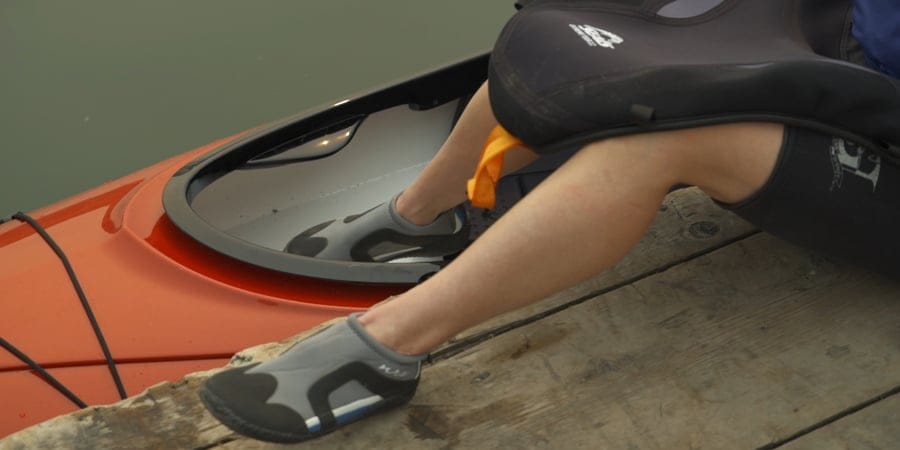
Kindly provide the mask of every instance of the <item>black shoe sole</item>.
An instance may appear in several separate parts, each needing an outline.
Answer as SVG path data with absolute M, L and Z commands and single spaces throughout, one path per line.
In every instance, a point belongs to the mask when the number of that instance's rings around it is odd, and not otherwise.
M 204 386 L 198 390 L 199 398 L 209 412 L 226 427 L 244 436 L 263 441 L 279 443 L 299 443 L 326 435 L 344 426 L 378 413 L 401 406 L 409 402 L 412 396 L 402 396 L 385 399 L 375 405 L 368 413 L 330 429 L 315 433 L 305 434 L 294 434 L 273 430 L 248 422 L 239 416 L 219 397 Z

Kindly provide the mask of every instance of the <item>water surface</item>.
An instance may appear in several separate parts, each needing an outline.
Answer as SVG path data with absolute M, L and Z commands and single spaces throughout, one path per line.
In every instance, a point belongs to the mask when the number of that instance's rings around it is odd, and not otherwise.
M 1 0 L 0 5 L 0 113 L 0 216 L 40 207 L 213 140 L 488 49 L 507 18 L 514 12 L 511 1 L 464 0 L 446 1 L 405 0 L 383 1 L 342 0 L 266 1 L 213 0 L 136 2 L 115 0 Z

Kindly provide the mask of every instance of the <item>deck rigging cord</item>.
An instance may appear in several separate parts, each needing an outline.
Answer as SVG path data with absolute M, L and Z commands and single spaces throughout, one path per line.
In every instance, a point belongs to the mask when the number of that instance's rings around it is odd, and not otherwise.
M 18 211 L 12 218 L 30 225 L 52 249 L 61 261 L 72 283 L 104 355 L 109 370 L 121 399 L 127 398 L 127 394 L 112 355 L 84 291 L 69 260 L 63 251 L 47 232 L 45 228 L 34 219 L 26 214 Z M 41 366 L 0 336 L 0 345 L 41 375 L 54 387 L 81 408 L 88 406 L 52 376 Z
M 32 369 L 37 372 L 49 383 L 61 393 L 74 403 L 81 408 L 86 408 L 87 404 L 83 401 L 63 384 L 50 374 L 38 363 L 30 358 L 24 353 L 10 343 L 5 339 L 0 336 L 0 347 L 2 347 L 28 365 Z

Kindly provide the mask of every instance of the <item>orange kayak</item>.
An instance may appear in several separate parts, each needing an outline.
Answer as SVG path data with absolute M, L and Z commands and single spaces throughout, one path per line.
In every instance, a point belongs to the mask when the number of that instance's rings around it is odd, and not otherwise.
M 206 145 L 47 207 L 0 222 L 0 282 L 4 315 L 0 315 L 0 395 L 5 401 L 0 413 L 0 437 L 82 406 L 110 403 L 166 380 L 175 380 L 187 373 L 222 366 L 236 351 L 261 343 L 283 339 L 322 322 L 361 309 L 409 287 L 440 268 L 442 262 L 360 263 L 315 260 L 282 252 L 285 243 L 300 230 L 325 220 L 365 210 L 402 189 L 421 169 L 445 139 L 469 95 L 487 78 L 487 55 L 481 55 L 390 86 Z

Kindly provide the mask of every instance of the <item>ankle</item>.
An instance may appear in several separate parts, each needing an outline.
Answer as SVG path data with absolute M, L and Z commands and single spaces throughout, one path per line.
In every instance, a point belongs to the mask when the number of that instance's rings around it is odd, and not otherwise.
M 432 223 L 437 217 L 441 211 L 436 212 L 429 208 L 427 202 L 419 202 L 411 201 L 410 196 L 406 195 L 406 190 L 397 197 L 394 207 L 397 213 L 404 219 L 415 225 L 423 226 Z
M 411 356 L 417 356 L 428 352 L 431 348 L 422 348 L 417 339 L 411 339 L 405 338 L 397 325 L 378 314 L 372 314 L 372 310 L 370 310 L 357 318 L 359 323 L 373 339 L 380 343 L 391 350 L 402 355 Z

